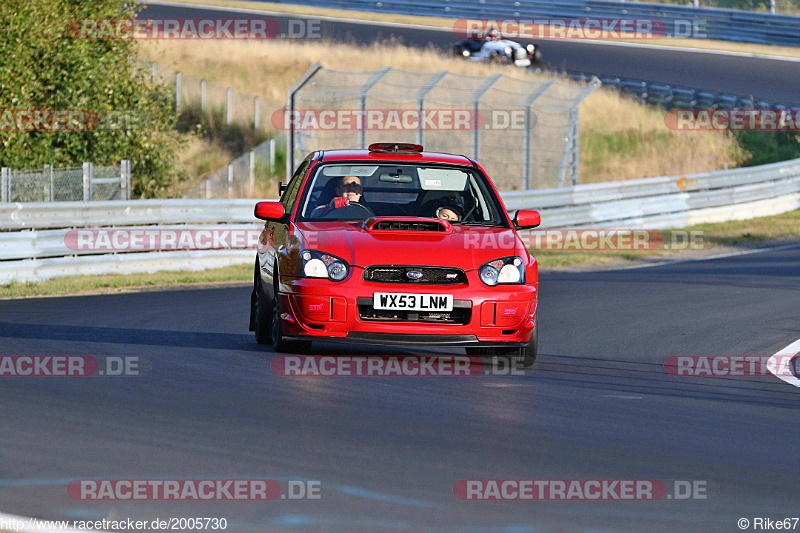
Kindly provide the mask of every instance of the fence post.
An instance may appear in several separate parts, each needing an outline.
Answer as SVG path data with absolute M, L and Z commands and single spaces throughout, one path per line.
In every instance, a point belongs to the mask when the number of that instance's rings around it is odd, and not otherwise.
M 275 171 L 276 141 L 272 137 L 268 142 L 269 158 L 269 169 L 271 173 Z
M 260 101 L 259 97 L 255 97 L 254 102 L 254 130 L 258 131 L 260 124 Z
M 181 102 L 181 74 L 178 72 L 175 79 L 176 91 L 176 100 L 175 107 L 176 113 L 180 112 Z
M 367 82 L 359 88 L 359 95 L 361 116 L 364 117 L 366 113 L 366 99 L 369 92 L 392 68 L 387 66 L 381 68 L 374 73 Z M 366 120 L 362 120 L 359 130 L 359 135 L 358 148 L 362 149 L 366 148 Z
M 83 165 L 83 201 L 86 202 L 91 201 L 92 194 L 91 185 L 92 175 L 93 171 L 92 167 L 92 163 L 84 162 Z
M 227 169 L 227 180 L 228 198 L 232 198 L 233 194 L 233 189 L 232 185 L 233 179 L 233 166 L 232 164 L 228 164 Z
M 130 200 L 131 195 L 130 186 L 130 164 L 129 160 L 122 160 L 120 166 L 120 177 L 121 199 L 124 200 Z
M 253 197 L 255 196 L 255 152 L 251 150 L 248 154 L 249 164 L 249 188 L 250 196 Z
M 206 98 L 207 84 L 206 80 L 201 80 L 201 100 L 200 105 L 202 114 L 203 113 L 205 113 L 206 103 Z
M 44 172 L 48 175 L 49 179 L 49 201 L 52 202 L 54 201 L 54 172 L 52 164 L 45 164 L 44 167 Z
M 156 62 L 152 62 L 151 67 L 151 72 L 152 82 L 155 84 L 157 80 L 157 64 Z
M 227 88 L 226 101 L 226 125 L 230 125 L 232 121 L 232 90 Z
M 3 167 L 0 170 L 0 202 L 5 203 L 10 201 L 10 175 L 11 169 L 7 167 Z
M 578 109 L 577 105 L 570 110 L 570 124 L 572 132 L 571 132 L 570 136 L 572 144 L 571 148 L 570 183 L 573 186 L 578 185 L 579 179 L 579 134 L 580 130 L 579 126 Z
M 490 77 L 477 89 L 472 98 L 474 123 L 477 125 L 479 121 L 477 119 L 479 116 L 480 110 L 479 106 L 480 100 L 483 96 L 502 76 L 501 74 L 495 74 Z M 472 155 L 473 159 L 479 159 L 480 147 L 480 128 L 476 127 L 472 127 Z
M 205 184 L 205 199 L 209 199 L 211 196 L 211 185 L 210 180 L 206 177 Z

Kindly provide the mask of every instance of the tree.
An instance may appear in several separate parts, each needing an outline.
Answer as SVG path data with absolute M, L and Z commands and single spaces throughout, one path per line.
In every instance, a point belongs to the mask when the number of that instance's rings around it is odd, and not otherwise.
M 133 7 L 124 8 L 119 0 L 3 0 L 0 4 L 0 110 L 0 165 L 15 168 L 37 168 L 49 163 L 59 166 L 79 165 L 85 161 L 109 165 L 124 159 L 131 159 L 133 196 L 159 196 L 164 192 L 172 177 L 177 138 L 173 130 L 175 120 L 173 99 L 167 87 L 152 82 L 143 70 L 136 67 L 137 42 L 123 39 L 86 39 L 72 31 L 77 23 L 87 19 L 132 18 L 136 15 Z

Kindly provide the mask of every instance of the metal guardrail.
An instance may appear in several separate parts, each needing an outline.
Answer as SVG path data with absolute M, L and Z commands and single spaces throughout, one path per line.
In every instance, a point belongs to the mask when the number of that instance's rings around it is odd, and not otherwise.
M 775 110 L 796 108 L 797 104 L 786 102 L 776 102 L 755 98 L 751 96 L 707 90 L 684 86 L 661 83 L 632 78 L 625 78 L 578 72 L 566 72 L 569 77 L 583 84 L 597 77 L 602 83 L 603 87 L 615 89 L 623 95 L 637 99 L 645 103 L 669 109 L 769 109 Z
M 595 0 L 495 0 L 488 2 L 481 0 L 328 0 L 324 7 L 395 14 L 489 20 L 525 20 L 549 18 L 592 18 L 657 19 L 664 22 L 667 36 L 702 37 L 713 39 L 754 43 L 800 46 L 800 17 L 720 8 L 699 8 L 679 5 Z M 318 0 L 290 0 L 291 4 L 319 6 Z
M 253 200 L 150 200 L 119 202 L 12 204 L 0 207 L 0 228 L 11 231 L 0 232 L 0 282 L 41 280 L 59 276 L 116 273 L 151 272 L 159 270 L 196 270 L 218 266 L 249 263 L 254 259 L 253 250 L 245 249 L 163 251 L 142 253 L 133 251 L 111 254 L 83 255 L 66 245 L 65 238 L 69 228 L 150 226 L 165 229 L 178 224 L 207 224 L 203 228 L 257 229 L 259 224 L 252 216 Z M 779 213 L 800 208 L 800 159 L 775 164 L 683 176 L 649 178 L 551 189 L 507 192 L 501 194 L 507 208 L 511 211 L 523 208 L 539 209 L 545 228 L 583 227 L 642 228 L 658 228 L 681 227 L 696 223 L 749 218 Z

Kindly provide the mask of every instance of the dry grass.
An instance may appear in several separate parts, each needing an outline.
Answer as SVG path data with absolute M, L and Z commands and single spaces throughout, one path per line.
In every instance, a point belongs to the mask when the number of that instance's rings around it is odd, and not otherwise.
M 401 15 L 306 6 L 236 0 L 169 0 L 173 2 L 239 8 L 251 10 L 349 19 L 382 22 L 386 22 L 452 28 L 456 19 L 449 18 Z M 677 38 L 667 37 L 648 43 L 663 46 L 669 46 L 685 48 L 696 48 L 738 52 L 752 54 L 770 55 L 800 58 L 800 48 L 785 46 L 734 42 L 696 38 Z M 640 41 L 619 40 L 622 42 L 640 43 Z
M 477 75 L 503 74 L 524 79 L 542 79 L 542 74 L 499 66 L 469 62 L 443 56 L 438 50 L 413 50 L 396 43 L 380 43 L 359 47 L 339 43 L 286 41 L 179 41 L 143 42 L 142 53 L 146 59 L 168 65 L 189 75 L 260 97 L 267 109 L 278 109 L 285 104 L 287 90 L 315 62 L 322 59 L 326 67 L 343 70 L 368 70 L 390 65 L 395 68 L 422 71 L 448 70 L 458 73 Z M 659 175 L 699 172 L 737 166 L 743 159 L 742 151 L 730 134 L 718 132 L 674 132 L 665 127 L 662 111 L 643 106 L 612 91 L 601 89 L 593 93 L 581 107 L 581 178 L 583 182 L 605 181 L 638 178 Z

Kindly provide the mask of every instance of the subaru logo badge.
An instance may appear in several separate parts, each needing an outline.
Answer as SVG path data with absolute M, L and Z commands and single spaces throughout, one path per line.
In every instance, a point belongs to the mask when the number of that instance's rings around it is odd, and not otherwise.
M 414 270 L 406 271 L 406 275 L 409 279 L 414 280 L 418 280 L 422 278 L 423 274 L 419 271 Z

